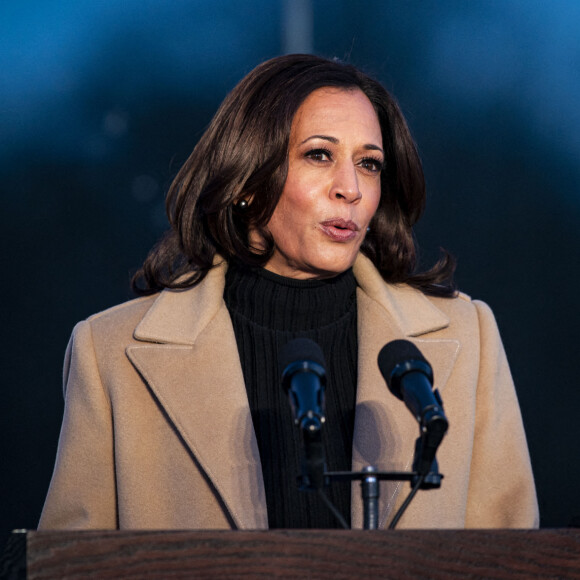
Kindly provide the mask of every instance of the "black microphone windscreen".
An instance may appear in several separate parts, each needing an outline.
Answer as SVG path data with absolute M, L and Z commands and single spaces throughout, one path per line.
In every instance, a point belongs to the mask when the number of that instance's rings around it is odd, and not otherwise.
M 289 364 L 304 360 L 309 360 L 325 368 L 325 361 L 324 356 L 320 347 L 316 342 L 306 338 L 298 338 L 292 340 L 283 346 L 280 350 L 279 355 L 280 371 L 283 372 Z
M 393 384 L 392 378 L 393 372 L 398 365 L 410 360 L 422 361 L 428 364 L 425 358 L 420 351 L 414 344 L 407 340 L 398 339 L 390 342 L 382 348 L 378 356 L 378 365 L 381 373 L 386 381 L 389 388 L 397 397 L 402 398 L 399 392 L 398 386 Z

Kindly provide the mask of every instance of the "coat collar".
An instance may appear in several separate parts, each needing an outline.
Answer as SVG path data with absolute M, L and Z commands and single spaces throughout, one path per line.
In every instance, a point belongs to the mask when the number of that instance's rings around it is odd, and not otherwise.
M 261 465 L 233 329 L 223 298 L 227 264 L 222 259 L 208 274 L 201 284 L 185 291 L 162 291 L 135 330 L 134 337 L 143 344 L 127 348 L 127 355 L 138 370 L 222 498 L 236 527 L 249 529 L 267 527 L 267 513 Z M 377 354 L 385 343 L 398 338 L 407 338 L 414 341 L 433 364 L 437 387 L 441 390 L 450 374 L 458 351 L 458 341 L 431 339 L 428 334 L 448 327 L 449 319 L 423 294 L 406 286 L 386 284 L 368 258 L 359 255 L 353 268 L 359 285 L 358 298 L 359 371 L 352 469 L 359 470 L 365 465 L 373 465 L 382 470 L 408 470 L 411 466 L 415 438 L 418 434 L 417 423 L 403 404 L 389 393 L 377 366 Z M 383 523 L 396 506 L 401 484 L 389 482 L 381 485 L 381 510 Z M 352 527 L 362 527 L 362 511 L 359 486 L 353 484 L 352 507 Z M 206 386 L 192 389 L 194 383 Z M 231 477 L 235 468 L 236 478 Z
M 449 323 L 449 318 L 432 304 L 424 294 L 404 284 L 396 285 L 386 284 L 369 259 L 360 253 L 353 267 L 355 276 L 362 291 L 390 314 L 393 322 L 405 337 L 415 337 L 447 327 Z
M 134 338 L 148 342 L 178 344 L 191 346 L 195 343 L 199 335 L 212 319 L 223 305 L 223 295 L 225 284 L 225 274 L 227 267 L 225 260 L 218 258 L 204 280 L 193 288 L 179 291 L 165 290 L 161 292 L 148 312 L 135 329 Z
M 149 342 L 194 345 L 199 334 L 222 306 L 227 264 L 224 259 L 219 259 L 204 281 L 193 288 L 181 291 L 163 291 L 135 330 L 134 338 Z M 362 292 L 388 312 L 403 336 L 415 337 L 447 327 L 450 319 L 432 304 L 423 294 L 406 285 L 396 285 L 386 284 L 369 259 L 360 253 L 352 269 Z

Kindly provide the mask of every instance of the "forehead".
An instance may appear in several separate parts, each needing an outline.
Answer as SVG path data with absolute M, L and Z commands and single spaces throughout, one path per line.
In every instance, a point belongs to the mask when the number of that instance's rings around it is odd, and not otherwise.
M 311 132 L 325 134 L 336 132 L 360 133 L 370 139 L 382 142 L 381 130 L 377 114 L 372 104 L 366 95 L 358 88 L 349 89 L 329 87 L 324 87 L 314 91 L 309 95 L 298 109 L 292 123 L 292 135 L 295 139 L 300 135 Z

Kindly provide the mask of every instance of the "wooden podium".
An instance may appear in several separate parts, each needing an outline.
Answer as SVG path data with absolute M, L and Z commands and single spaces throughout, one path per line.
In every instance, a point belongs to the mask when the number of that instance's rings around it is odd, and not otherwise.
M 424 578 L 435 579 L 464 578 L 508 579 L 553 578 L 580 578 L 580 529 L 435 531 L 436 530 L 354 531 L 330 530 L 219 531 L 14 531 L 9 539 L 0 571 L 2 578 L 58 579 L 89 578 L 144 578 L 308 578 L 325 579 L 362 578 Z

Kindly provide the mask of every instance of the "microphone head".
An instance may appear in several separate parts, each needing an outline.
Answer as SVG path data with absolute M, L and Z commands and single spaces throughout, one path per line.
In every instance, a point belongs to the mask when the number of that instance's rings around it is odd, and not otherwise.
M 322 378 L 325 376 L 325 370 L 326 365 L 323 353 L 319 345 L 315 342 L 306 338 L 298 338 L 290 341 L 283 346 L 279 352 L 279 364 L 283 382 L 290 372 L 294 373 L 303 367 L 315 372 Z
M 414 344 L 407 340 L 398 339 L 390 342 L 383 347 L 378 356 L 378 366 L 391 392 L 398 398 L 403 400 L 400 383 L 403 376 L 407 373 L 413 371 L 418 371 L 426 374 L 432 385 L 433 381 L 432 368 L 420 351 Z
M 289 364 L 307 359 L 325 368 L 325 361 L 323 353 L 319 345 L 312 340 L 305 338 L 298 338 L 292 340 L 287 343 L 280 349 L 279 354 L 280 368 L 282 372 Z

